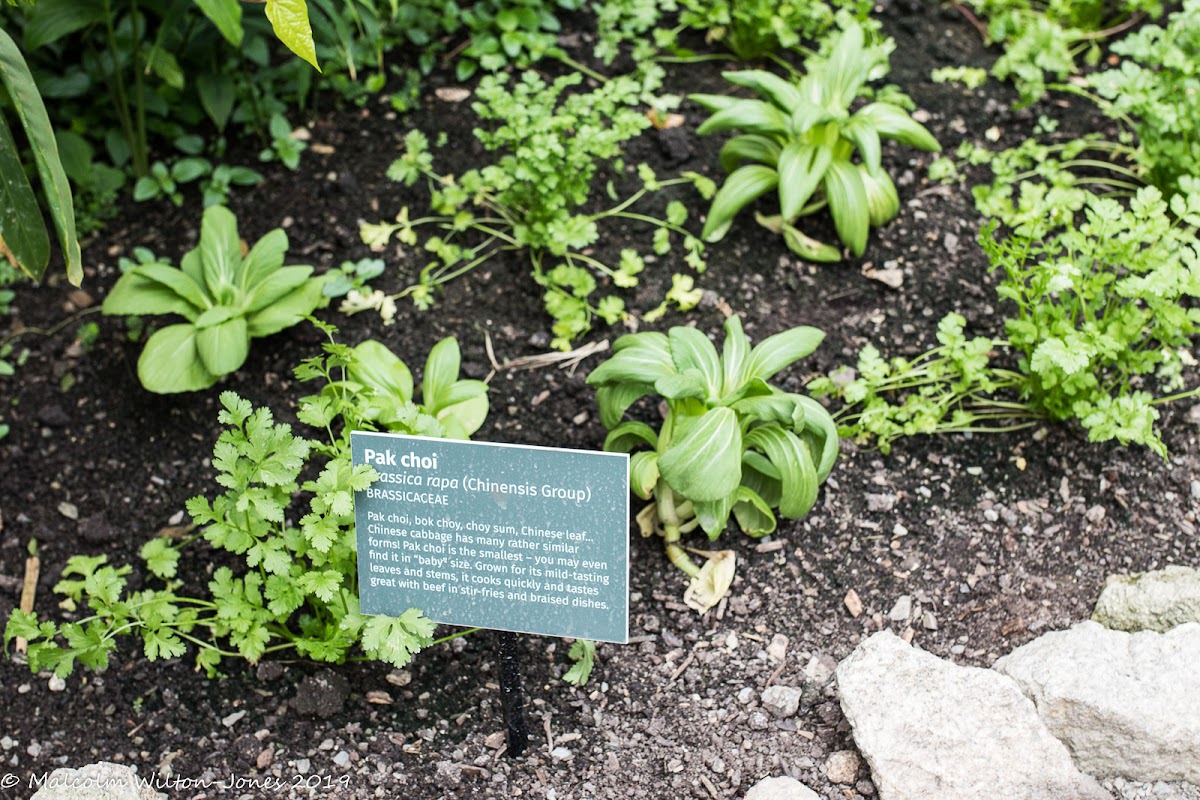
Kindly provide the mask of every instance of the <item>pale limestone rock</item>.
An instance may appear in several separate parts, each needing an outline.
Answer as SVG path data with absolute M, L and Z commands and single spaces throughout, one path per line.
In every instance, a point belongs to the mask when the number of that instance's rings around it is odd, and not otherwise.
M 750 788 L 744 797 L 744 800 L 822 800 L 817 794 L 796 779 L 786 776 L 764 778 Z
M 1164 632 L 1186 622 L 1200 622 L 1200 570 L 1182 566 L 1173 565 L 1160 570 L 1130 575 L 1114 575 L 1109 577 L 1095 607 L 1092 619 L 1111 629 L 1131 632 L 1142 630 Z
M 882 800 L 996 800 L 1003 797 L 1025 800 L 1111 800 L 1111 796 L 1093 779 L 1076 769 L 1065 746 L 1051 735 L 1030 702 L 1010 679 L 990 670 L 954 665 L 910 646 L 887 630 L 866 639 L 836 670 L 842 709 L 851 725 L 856 744 L 869 765 Z
M 166 800 L 166 795 L 157 792 L 147 784 L 129 767 L 108 762 L 99 762 L 76 769 L 62 768 L 54 770 L 30 800 Z
M 1090 620 L 1065 631 L 1047 633 L 997 661 L 993 668 L 1015 680 L 1036 705 L 1043 721 L 1070 749 L 1080 769 L 1098 777 L 1122 777 L 1142 781 L 1185 781 L 1200 783 L 1200 623 L 1179 625 L 1166 633 L 1112 631 Z

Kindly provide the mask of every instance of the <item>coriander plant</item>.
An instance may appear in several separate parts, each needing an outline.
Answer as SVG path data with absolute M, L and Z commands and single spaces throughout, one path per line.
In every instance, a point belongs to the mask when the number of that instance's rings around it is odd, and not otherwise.
M 187 502 L 188 511 L 201 530 L 178 544 L 165 537 L 153 538 L 140 549 L 146 568 L 159 586 L 131 591 L 127 579 L 133 568 L 109 565 L 107 555 L 71 557 L 56 588 L 67 608 L 80 613 L 79 620 L 57 623 L 15 609 L 4 630 L 5 644 L 17 637 L 27 638 L 29 667 L 67 677 L 78 663 L 97 671 L 105 669 L 121 635 L 137 637 L 148 660 L 180 657 L 194 646 L 197 666 L 215 677 L 223 658 L 243 658 L 252 663 L 269 656 L 287 653 L 317 661 L 341 663 L 355 652 L 401 667 L 433 640 L 434 625 L 415 607 L 396 618 L 359 613 L 353 491 L 365 489 L 378 476 L 370 465 L 351 466 L 350 430 L 388 430 L 425 436 L 466 438 L 478 428 L 487 412 L 486 388 L 481 382 L 458 380 L 459 350 L 454 339 L 445 339 L 432 349 L 424 371 L 423 402 L 416 402 L 410 370 L 381 343 L 369 341 L 355 347 L 326 343 L 323 355 L 307 360 L 295 371 L 299 380 L 325 380 L 323 391 L 300 401 L 298 420 L 324 434 L 324 442 L 305 439 L 275 420 L 269 408 L 256 408 L 230 391 L 221 394 L 220 422 L 227 427 L 215 445 L 213 463 L 224 491 L 214 497 L 198 496 Z M 215 551 L 237 556 L 235 568 L 224 564 L 212 571 L 207 594 L 185 594 L 182 556 L 204 545 L 205 552 L 195 554 L 207 562 Z
M 634 453 L 629 466 L 633 493 L 651 503 L 637 516 L 644 536 L 656 533 L 663 538 L 669 559 L 692 579 L 684 601 L 703 613 L 721 600 L 732 581 L 734 552 L 709 553 L 703 568 L 696 565 L 681 544 L 683 535 L 699 528 L 715 541 L 732 517 L 746 534 L 758 538 L 776 530 L 775 509 L 786 519 L 806 516 L 816 501 L 818 488 L 832 470 L 838 451 L 838 435 L 829 413 L 818 402 L 804 395 L 783 391 L 767 382 L 782 369 L 813 352 L 824 335 L 812 327 L 798 327 L 773 335 L 751 348 L 736 314 L 727 319 L 721 355 L 705 335 L 692 327 L 673 327 L 668 333 L 646 332 L 622 336 L 614 345 L 614 355 L 588 375 L 587 382 L 596 387 L 601 419 L 609 430 L 604 449 Z M 666 403 L 663 421 L 657 430 L 643 421 L 621 420 L 631 405 L 647 395 L 660 395 Z
M 873 3 L 862 0 L 833 0 L 826 2 L 807 0 L 792 0 L 788 2 L 775 2 L 771 0 L 679 0 L 681 10 L 679 22 L 682 27 L 706 31 L 708 41 L 724 44 L 739 60 L 748 61 L 770 56 L 781 48 L 798 49 L 803 41 L 820 37 L 832 26 L 839 11 L 847 12 L 860 23 L 867 23 Z
M 1200 177 L 1200 120 L 1193 107 L 1200 95 L 1200 63 L 1196 60 L 1200 49 L 1200 0 L 1186 0 L 1180 10 L 1168 17 L 1165 26 L 1147 25 L 1112 46 L 1113 51 L 1125 57 L 1118 67 L 1089 75 L 1088 83 L 1106 102 L 1102 106 L 1107 114 L 1130 123 L 1139 140 L 1137 158 L 1148 170 L 1148 179 L 1166 193 L 1179 191 L 1181 178 Z
M 267 336 L 293 326 L 327 301 L 322 292 L 323 279 L 312 278 L 312 266 L 283 266 L 289 239 L 281 228 L 267 233 L 243 256 L 234 215 L 222 206 L 212 206 L 204 211 L 198 247 L 185 254 L 178 268 L 162 262 L 139 264 L 124 273 L 103 302 L 102 311 L 107 315 L 179 314 L 188 321 L 164 327 L 150 337 L 138 361 L 138 377 L 144 387 L 154 393 L 172 393 L 199 390 L 213 385 L 220 377 L 238 369 L 246 359 L 251 339 Z
M 698 133 L 742 131 L 721 149 L 720 161 L 729 175 L 714 199 L 702 235 L 709 243 L 723 239 L 736 215 L 764 193 L 777 190 L 781 213 L 758 221 L 770 230 L 783 234 L 788 247 L 804 258 L 819 261 L 839 261 L 840 250 L 804 235 L 796 225 L 798 219 L 828 207 L 841 242 L 857 257 L 864 253 L 869 229 L 886 223 L 899 212 L 899 200 L 894 184 L 882 166 L 882 139 L 893 139 L 931 152 L 940 150 L 937 140 L 902 107 L 891 99 L 880 99 L 849 113 L 853 102 L 865 93 L 865 83 L 886 74 L 888 46 L 866 46 L 862 26 L 851 22 L 830 44 L 828 55 L 810 57 L 805 63 L 805 75 L 796 83 L 760 70 L 723 73 L 728 81 L 753 90 L 761 99 L 741 99 L 724 95 L 695 95 L 691 98 L 714 113 L 698 128 Z
M 1041 98 L 1047 90 L 1046 74 L 1062 80 L 1077 71 L 1077 58 L 1094 67 L 1101 57 L 1100 40 L 1125 30 L 1145 16 L 1156 17 L 1162 14 L 1163 6 L 1159 0 L 1044 0 L 967 0 L 966 4 L 955 4 L 991 42 L 1003 43 L 1004 52 L 992 67 L 992 73 L 1002 80 L 1012 78 L 1021 97 L 1021 104 L 1027 105 Z M 987 19 L 986 27 L 966 7 L 972 7 Z
M 631 107 L 643 90 L 636 80 L 626 77 L 612 79 L 593 91 L 563 95 L 583 77 L 573 73 L 549 84 L 531 71 L 510 89 L 507 76 L 486 76 L 480 83 L 474 110 L 489 127 L 474 131 L 484 148 L 499 155 L 495 163 L 454 176 L 436 173 L 427 137 L 413 130 L 405 138 L 405 153 L 388 169 L 388 177 L 411 186 L 424 179 L 430 187 L 431 214 L 418 216 L 404 206 L 393 221 L 361 226 L 363 241 L 380 251 L 395 237 L 403 246 L 418 246 L 417 229 L 428 225 L 441 232 L 425 239 L 421 248 L 431 256 L 413 284 L 396 296 L 357 296 L 345 308 L 352 311 L 373 306 L 385 313 L 398 296 L 409 296 L 421 309 L 431 306 L 435 287 L 466 273 L 503 251 L 526 252 L 549 313 L 555 318 L 553 346 L 564 350 L 598 318 L 611 324 L 625 316 L 624 300 L 614 294 L 594 298 L 603 281 L 615 289 L 635 286 L 646 261 L 633 249 L 622 250 L 619 265 L 604 264 L 586 251 L 600 239 L 599 223 L 613 217 L 653 225 L 653 250 L 661 256 L 672 251 L 671 234 L 682 236 L 685 262 L 698 271 L 703 271 L 702 242 L 683 227 L 689 212 L 679 200 L 668 204 L 664 219 L 631 210 L 647 194 L 669 186 L 692 183 L 702 191 L 713 188 L 711 182 L 692 174 L 660 181 L 648 167 L 639 167 L 642 188 L 610 208 L 589 213 L 578 210 L 592 199 L 592 187 L 605 161 L 613 163 L 619 175 L 622 145 L 650 125 L 645 115 Z
M 1200 248 L 1195 235 L 1200 223 L 1200 192 L 1165 199 L 1155 187 L 1144 187 L 1126 204 L 1084 191 L 1080 214 L 1026 219 L 1009 234 L 1001 235 L 995 220 L 987 225 L 979 239 L 1001 279 L 996 292 L 1015 310 L 1004 320 L 1007 339 L 965 338 L 962 318 L 951 314 L 939 325 L 939 346 L 912 360 L 883 361 L 873 348 L 863 349 L 855 376 L 844 370 L 809 385 L 815 393 L 839 395 L 848 405 L 838 416 L 844 433 L 864 441 L 875 440 L 884 451 L 896 437 L 917 433 L 1012 430 L 1038 420 L 1078 420 L 1092 440 L 1142 444 L 1166 458 L 1166 447 L 1156 426 L 1159 405 L 1200 394 L 1200 387 L 1184 388 L 1183 369 L 1197 364 L 1193 353 L 1199 328 Z M 1017 369 L 998 369 L 989 362 L 1000 349 L 1009 351 Z

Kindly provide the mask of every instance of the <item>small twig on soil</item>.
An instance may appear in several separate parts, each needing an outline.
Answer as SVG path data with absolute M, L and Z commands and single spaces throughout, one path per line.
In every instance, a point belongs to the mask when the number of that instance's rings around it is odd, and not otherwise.
M 1101 31 L 1097 31 L 1083 34 L 1079 39 L 1086 40 L 1106 38 L 1126 30 L 1136 25 L 1144 19 L 1145 15 L 1141 12 L 1137 12 L 1124 22 Z
M 779 678 L 786 666 L 786 661 L 780 664 L 778 668 L 774 671 L 767 681 L 766 686 L 769 687 Z
M 29 327 L 23 327 L 14 331 L 0 340 L 0 347 L 28 334 L 47 336 L 52 336 L 73 323 L 87 316 L 100 312 L 102 308 L 98 307 L 86 309 L 70 316 L 51 327 L 46 329 Z
M 706 776 L 702 775 L 701 774 L 700 779 L 705 788 L 714 800 L 720 800 L 720 796 L 716 788 Z
M 985 41 L 989 41 L 990 39 L 987 27 L 968 9 L 959 2 L 954 2 L 953 5 L 976 29 L 984 39 Z
M 25 613 L 32 613 L 35 599 L 36 590 L 40 572 L 40 559 L 35 555 L 31 554 L 26 560 L 24 577 L 20 603 L 20 609 Z M 17 637 L 15 641 L 15 651 L 21 654 L 26 654 L 27 642 L 23 637 Z
M 574 369 L 583 361 L 591 356 L 609 350 L 609 343 L 607 339 L 580 347 L 568 352 L 550 352 L 517 358 L 501 364 L 497 362 L 489 334 L 485 331 L 485 347 L 492 369 L 484 381 L 488 384 L 497 372 L 537 369 L 553 366 L 568 370 L 568 374 L 573 374 Z
M 671 676 L 668 683 L 674 683 L 692 663 L 695 658 L 695 652 L 692 651 Z

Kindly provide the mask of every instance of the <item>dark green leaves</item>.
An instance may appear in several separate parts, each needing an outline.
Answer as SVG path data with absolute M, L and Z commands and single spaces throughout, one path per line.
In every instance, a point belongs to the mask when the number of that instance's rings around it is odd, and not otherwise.
M 59 154 L 56 139 L 40 95 L 25 61 L 15 43 L 5 31 L 0 30 L 0 95 L 7 94 L 32 151 L 36 168 L 49 213 L 56 227 L 69 281 L 78 286 L 83 278 L 80 247 L 77 238 L 71 190 Z M 49 260 L 48 236 L 37 203 L 17 155 L 17 146 L 4 116 L 0 115 L 0 256 L 37 281 L 42 277 Z

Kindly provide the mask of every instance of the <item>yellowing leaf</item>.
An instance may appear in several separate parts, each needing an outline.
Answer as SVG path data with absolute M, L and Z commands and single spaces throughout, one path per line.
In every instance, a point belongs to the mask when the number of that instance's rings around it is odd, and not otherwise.
M 736 567 L 736 553 L 730 549 L 721 551 L 692 551 L 708 558 L 698 575 L 692 579 L 684 595 L 684 603 L 702 615 L 720 602 L 731 587 Z
M 320 68 L 316 60 L 315 46 L 305 0 L 266 0 L 266 14 L 277 37 L 294 53 L 309 63 L 320 72 Z

